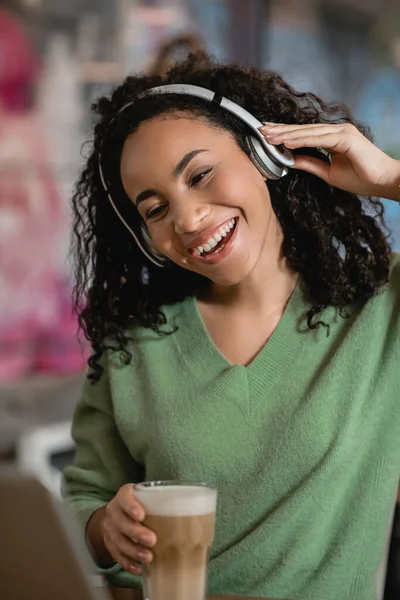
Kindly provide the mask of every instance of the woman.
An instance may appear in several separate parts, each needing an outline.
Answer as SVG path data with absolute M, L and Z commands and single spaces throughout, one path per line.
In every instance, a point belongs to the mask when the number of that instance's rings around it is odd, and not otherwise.
M 109 98 L 101 98 L 95 108 L 101 118 L 95 128 L 94 146 L 74 196 L 77 273 L 76 300 L 82 325 L 93 346 L 88 378 L 74 418 L 73 434 L 77 444 L 76 462 L 65 471 L 66 490 L 71 506 L 84 527 L 93 556 L 113 585 L 139 587 L 141 564 L 150 561 L 156 536 L 141 525 L 145 513 L 134 497 L 131 482 L 147 479 L 209 480 L 219 488 L 219 512 L 210 568 L 210 592 L 325 600 L 375 598 L 374 579 L 381 557 L 400 472 L 400 411 L 398 405 L 400 342 L 400 260 L 391 254 L 382 226 L 380 202 L 369 196 L 399 197 L 400 164 L 377 149 L 353 124 L 345 107 L 329 105 L 311 94 L 297 94 L 278 75 L 240 67 L 211 65 L 201 54 L 175 66 L 165 77 L 129 77 Z M 261 131 L 278 152 L 294 151 L 295 163 L 286 175 L 273 180 L 263 174 L 248 147 L 249 126 L 218 104 L 225 96 L 268 124 Z M 192 84 L 214 91 L 217 104 L 182 93 L 150 93 L 145 91 L 164 84 Z M 89 301 L 80 309 L 86 288 Z M 332 152 L 329 160 L 318 147 Z

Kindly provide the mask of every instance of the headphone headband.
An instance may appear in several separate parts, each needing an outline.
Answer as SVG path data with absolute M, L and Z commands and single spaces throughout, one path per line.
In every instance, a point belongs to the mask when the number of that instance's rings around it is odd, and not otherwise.
M 218 105 L 236 116 L 250 127 L 253 133 L 258 137 L 270 158 L 280 166 L 290 167 L 294 165 L 294 160 L 292 152 L 283 146 L 280 152 L 276 146 L 269 144 L 259 129 L 262 127 L 262 123 L 241 106 L 226 98 L 218 95 L 214 92 L 205 88 L 189 84 L 170 84 L 151 88 L 140 94 L 140 98 L 152 95 L 165 94 L 173 94 L 188 95 L 200 98 Z M 283 169 L 284 173 L 280 176 L 287 174 L 287 170 Z M 127 107 L 126 104 L 121 110 Z

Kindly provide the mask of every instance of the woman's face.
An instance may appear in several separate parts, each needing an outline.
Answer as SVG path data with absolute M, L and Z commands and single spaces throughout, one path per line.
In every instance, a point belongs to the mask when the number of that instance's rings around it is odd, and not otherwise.
M 271 206 L 269 193 L 263 177 L 228 132 L 212 126 L 205 120 L 172 116 L 147 120 L 125 142 L 121 159 L 121 176 L 125 190 L 137 208 L 158 250 L 178 265 L 200 274 L 221 285 L 234 285 L 244 280 L 262 260 L 268 260 L 268 240 L 276 239 L 277 220 Z

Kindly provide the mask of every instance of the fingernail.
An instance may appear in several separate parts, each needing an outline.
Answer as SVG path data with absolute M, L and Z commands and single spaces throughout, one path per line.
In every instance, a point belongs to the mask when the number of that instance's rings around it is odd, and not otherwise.
M 143 535 L 140 539 L 140 540 L 143 544 L 147 546 L 151 546 L 153 545 L 154 541 L 152 537 L 147 535 Z
M 263 125 L 266 127 L 273 127 L 277 125 L 277 123 L 271 122 L 263 122 Z
M 142 562 L 150 562 L 151 560 L 151 556 L 149 552 L 143 551 L 139 551 L 138 554 L 139 557 Z
M 133 573 L 138 574 L 140 574 L 142 570 L 140 566 L 132 565 L 131 564 L 129 568 Z
M 137 509 L 133 509 L 131 515 L 132 513 L 133 518 L 137 521 L 141 521 L 143 518 L 143 516 L 141 512 Z

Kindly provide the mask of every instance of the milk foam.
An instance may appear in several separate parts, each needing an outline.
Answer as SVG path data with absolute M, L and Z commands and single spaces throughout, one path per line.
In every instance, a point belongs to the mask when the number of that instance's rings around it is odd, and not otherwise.
M 209 514 L 215 512 L 216 506 L 217 492 L 213 489 L 205 487 L 187 486 L 165 486 L 143 487 L 139 485 L 135 487 L 135 494 L 138 500 L 149 514 L 160 516 L 192 516 Z

